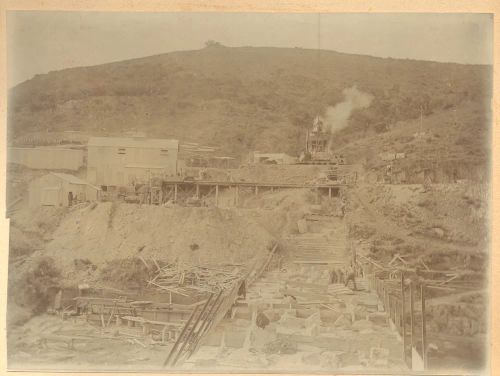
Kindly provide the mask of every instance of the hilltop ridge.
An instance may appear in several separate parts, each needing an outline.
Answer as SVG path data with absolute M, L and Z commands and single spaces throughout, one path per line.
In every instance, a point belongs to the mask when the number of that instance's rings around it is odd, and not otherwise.
M 485 115 L 471 120 L 477 137 L 462 147 L 479 151 L 484 148 L 488 133 L 487 124 L 488 108 L 491 92 L 491 67 L 485 66 L 394 59 L 294 48 L 246 47 L 216 47 L 190 51 L 182 51 L 89 67 L 72 68 L 37 76 L 12 88 L 9 97 L 9 142 L 29 132 L 75 130 L 90 134 L 114 135 L 130 129 L 146 132 L 150 137 L 171 137 L 220 146 L 224 154 L 240 157 L 252 150 L 285 152 L 296 155 L 303 147 L 305 131 L 317 114 L 323 114 L 327 108 L 341 102 L 343 90 L 353 86 L 374 97 L 368 108 L 353 111 L 346 128 L 338 133 L 334 148 L 345 148 L 353 141 L 393 131 L 409 121 L 434 115 L 468 106 Z M 456 128 L 457 138 L 464 137 L 462 128 L 470 129 L 468 123 Z

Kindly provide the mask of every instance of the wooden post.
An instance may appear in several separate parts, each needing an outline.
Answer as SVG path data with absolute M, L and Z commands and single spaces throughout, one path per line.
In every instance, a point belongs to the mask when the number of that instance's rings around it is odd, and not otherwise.
M 148 183 L 149 199 L 149 203 L 151 206 L 152 202 L 152 194 L 151 177 L 151 170 L 148 170 Z
M 177 184 L 174 184 L 174 202 L 177 202 L 177 198 L 178 190 Z
M 199 198 L 200 196 L 200 189 L 199 184 L 196 184 L 196 197 Z
M 328 189 L 329 199 L 333 198 L 332 197 L 332 189 L 330 186 Z
M 238 206 L 239 204 L 239 187 L 237 184 L 235 187 L 235 194 L 236 198 L 235 199 L 236 201 L 235 206 Z
M 168 326 L 164 326 L 162 332 L 162 343 L 165 343 L 167 339 L 168 340 L 170 336 L 169 335 Z
M 426 329 L 425 308 L 425 286 L 423 283 L 421 286 L 421 300 L 422 322 L 422 357 L 424 366 L 424 370 L 427 369 L 427 364 L 426 343 Z
M 258 195 L 258 186 L 255 186 L 255 195 Z
M 215 196 L 215 206 L 218 206 L 218 201 L 219 187 L 220 186 L 216 185 Z
M 169 354 L 167 358 L 163 363 L 163 367 L 165 367 L 169 364 L 170 360 L 176 351 L 181 342 L 179 339 L 183 338 L 187 332 L 188 328 L 196 314 L 199 308 L 199 306 L 195 306 L 195 307 L 190 316 L 188 320 L 184 326 L 176 341 L 171 349 Z
M 405 313 L 406 315 L 405 308 L 405 301 L 404 280 L 404 273 L 402 270 L 401 275 L 401 287 L 402 303 L 401 307 L 402 311 L 402 323 L 401 323 L 403 342 L 403 359 L 406 363 L 406 338 Z
M 398 332 L 399 331 L 401 327 L 401 320 L 399 300 L 396 298 L 394 298 L 395 314 L 395 319 Z
M 390 313 L 391 311 L 390 315 L 393 325 L 394 323 L 394 308 L 392 296 L 389 293 L 389 301 Z
M 397 332 L 398 331 L 398 327 L 397 312 L 397 302 L 395 297 L 393 296 L 392 300 L 391 305 L 393 308 L 393 323 L 395 324 L 396 328 Z
M 413 283 L 410 283 L 410 315 L 411 335 L 411 345 L 412 351 L 413 353 L 414 343 L 414 304 L 413 287 Z
M 388 308 L 386 292 L 385 287 L 382 282 L 382 286 L 383 298 L 384 308 L 387 313 L 389 313 Z
M 199 323 L 213 297 L 214 294 L 211 294 L 208 298 L 200 312 L 199 316 L 198 316 L 190 330 L 187 334 L 185 339 L 172 362 L 172 366 L 174 366 L 182 355 L 183 355 L 183 351 L 184 349 L 188 344 L 193 336 L 193 335 L 198 328 L 198 323 Z

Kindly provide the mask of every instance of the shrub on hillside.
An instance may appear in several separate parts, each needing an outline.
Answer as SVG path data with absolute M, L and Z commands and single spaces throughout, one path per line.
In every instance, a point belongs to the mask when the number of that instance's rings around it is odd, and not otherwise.
M 55 294 L 59 289 L 60 270 L 56 267 L 53 259 L 49 257 L 40 257 L 33 260 L 31 266 L 19 276 L 12 276 L 9 280 L 9 296 L 13 299 L 15 303 L 22 307 L 31 309 L 33 313 L 38 314 L 44 312 L 51 304 Z

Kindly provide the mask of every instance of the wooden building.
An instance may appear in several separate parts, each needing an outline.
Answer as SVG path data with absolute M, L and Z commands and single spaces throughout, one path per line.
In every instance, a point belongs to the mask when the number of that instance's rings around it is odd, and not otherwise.
M 53 173 L 53 172 L 36 179 L 30 183 L 29 190 L 29 207 L 46 206 L 58 206 L 67 207 L 77 203 L 89 201 L 95 201 L 99 199 L 100 192 L 100 188 L 90 184 L 87 182 L 72 175 L 61 173 Z
M 178 170 L 178 154 L 179 144 L 177 140 L 163 139 L 153 139 L 141 137 L 120 138 L 98 137 L 91 137 L 88 143 L 87 174 L 87 180 L 92 184 L 105 187 L 114 187 L 127 186 L 137 182 L 147 181 L 151 177 L 164 177 L 177 176 Z
M 75 171 L 84 165 L 84 151 L 75 149 L 52 147 L 37 147 L 31 148 L 9 147 L 8 150 L 8 162 L 19 164 L 32 169 L 65 170 Z
M 264 164 L 294 164 L 297 162 L 297 158 L 295 158 L 284 153 L 266 153 L 254 152 L 253 157 L 253 163 Z

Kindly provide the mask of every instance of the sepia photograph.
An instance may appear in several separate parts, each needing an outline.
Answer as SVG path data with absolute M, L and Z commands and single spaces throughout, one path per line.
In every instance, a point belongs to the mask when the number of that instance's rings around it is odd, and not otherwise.
M 7 317 L 7 369 L 11 371 L 81 372 L 384 374 L 486 374 L 490 365 L 491 227 L 493 99 L 493 13 L 360 13 L 128 12 L 8 10 L 6 14 L 7 111 L 6 146 L 6 217 L 9 221 Z

